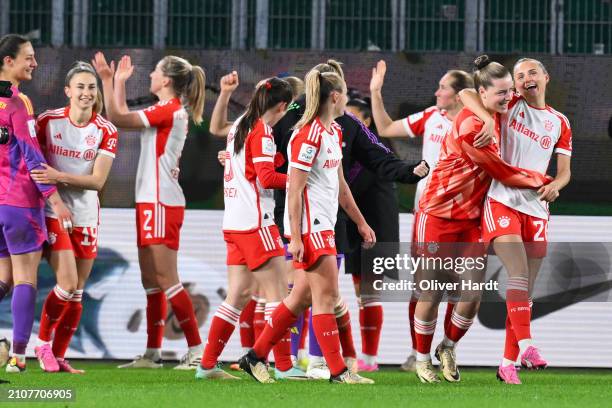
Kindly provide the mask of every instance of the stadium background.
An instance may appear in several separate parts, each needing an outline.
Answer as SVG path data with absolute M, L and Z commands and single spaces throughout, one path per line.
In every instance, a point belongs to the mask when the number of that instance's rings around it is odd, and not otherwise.
M 381 58 L 387 60 L 389 69 L 383 92 L 387 109 L 395 119 L 432 105 L 438 80 L 448 68 L 470 69 L 472 59 L 482 51 L 510 67 L 519 56 L 529 55 L 541 59 L 549 69 L 552 78 L 548 91 L 548 104 L 567 115 L 572 125 L 574 138 L 572 181 L 551 208 L 553 214 L 612 215 L 612 141 L 607 135 L 612 113 L 612 82 L 608 79 L 612 69 L 612 2 L 608 0 L 539 0 L 535 1 L 471 0 L 390 0 L 378 1 L 356 0 L 206 0 L 138 0 L 124 1 L 102 0 L 1 0 L 0 32 L 28 33 L 36 41 L 39 66 L 32 82 L 22 87 L 34 102 L 37 113 L 64 105 L 63 80 L 67 67 L 77 59 L 89 60 L 98 48 L 115 60 L 127 52 L 138 68 L 128 84 L 128 98 L 135 99 L 148 95 L 149 73 L 164 54 L 178 54 L 206 68 L 208 88 L 205 118 L 209 118 L 215 101 L 219 77 L 236 68 L 241 78 L 241 86 L 235 94 L 231 114 L 235 118 L 249 98 L 254 85 L 263 77 L 287 74 L 303 77 L 309 68 L 329 57 L 344 62 L 348 86 L 366 96 L 372 67 Z M 225 143 L 210 135 L 206 121 L 198 128 L 192 126 L 182 158 L 180 179 L 190 208 L 222 209 L 221 178 L 222 170 L 214 158 Z M 120 150 L 104 194 L 103 205 L 107 207 L 129 207 L 133 205 L 133 191 L 139 146 L 137 134 L 121 131 Z M 417 139 L 394 141 L 393 146 L 400 157 L 412 160 L 419 158 L 421 141 Z M 414 186 L 400 186 L 400 202 L 403 212 L 412 209 Z
M 344 62 L 348 86 L 367 96 L 371 69 L 381 57 L 389 62 L 384 96 L 387 109 L 396 119 L 434 104 L 433 93 L 442 74 L 451 67 L 469 70 L 472 59 L 484 51 L 510 68 L 516 59 L 527 54 L 545 62 L 551 75 L 547 101 L 570 118 L 574 136 L 572 181 L 552 208 L 553 214 L 612 215 L 612 141 L 607 134 L 612 107 L 612 2 L 608 0 L 539 0 L 535 1 L 471 0 L 230 0 L 0 0 L 0 33 L 19 32 L 33 37 L 39 65 L 32 81 L 22 87 L 33 101 L 37 113 L 66 104 L 62 85 L 67 68 L 77 59 L 88 60 L 101 48 L 112 60 L 128 53 L 138 68 L 128 84 L 128 96 L 136 108 L 148 95 L 149 73 L 162 55 L 177 54 L 205 67 L 208 86 L 205 119 L 210 117 L 220 77 L 231 70 L 238 70 L 242 84 L 235 94 L 230 115 L 237 116 L 256 83 L 263 77 L 282 74 L 303 76 L 309 68 L 329 57 Z M 72 357 L 105 358 L 129 358 L 140 351 L 144 343 L 143 298 L 139 280 L 132 211 L 116 207 L 132 207 L 139 148 L 138 133 L 121 131 L 117 158 L 104 194 L 100 239 L 101 251 L 84 298 L 87 314 L 68 355 Z M 612 328 L 607 303 L 584 302 L 539 320 L 536 329 L 559 366 L 612 367 L 612 350 L 600 346 L 612 342 Z M 220 234 L 220 211 L 191 211 L 187 213 L 178 265 L 198 309 L 203 336 L 207 333 L 206 315 L 224 298 L 225 270 L 223 263 L 225 250 Z M 191 209 L 222 209 L 221 170 L 215 156 L 225 142 L 208 134 L 208 121 L 199 127 L 192 126 L 182 157 L 180 179 Z M 552 221 L 551 238 L 558 241 L 605 241 L 612 227 L 612 217 L 561 217 Z M 398 364 L 404 356 L 408 341 L 406 307 L 402 304 L 388 305 L 380 362 Z M 477 324 L 461 350 L 469 364 L 495 365 L 502 338 L 502 329 Z M 421 140 L 394 141 L 394 148 L 401 157 L 413 160 L 420 158 Z M 164 357 L 176 358 L 185 346 L 177 330 L 167 329 Z M 11 325 L 8 299 L 0 305 L 0 335 L 9 335 Z M 41 266 L 39 306 L 54 280 L 47 266 Z M 401 186 L 400 201 L 403 211 L 412 209 L 414 186 Z M 353 316 L 357 316 L 350 280 L 342 279 L 341 286 Z M 576 321 L 576 328 L 559 343 L 557 327 Z M 413 215 L 402 214 L 402 239 L 407 241 Z M 607 279 L 612 251 L 603 248 L 608 264 L 592 276 Z M 224 357 L 237 357 L 239 349 L 235 335 Z M 582 353 L 576 353 L 575 343 L 589 339 Z

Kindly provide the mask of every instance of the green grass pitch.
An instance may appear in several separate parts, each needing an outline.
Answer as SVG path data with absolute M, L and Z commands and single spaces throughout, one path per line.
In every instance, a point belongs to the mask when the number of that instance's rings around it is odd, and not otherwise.
M 34 360 L 28 359 L 28 372 L 17 375 L 0 372 L 0 378 L 11 380 L 10 384 L 0 384 L 0 390 L 14 388 L 73 388 L 76 393 L 76 402 L 48 403 L 24 403 L 12 404 L 0 400 L 0 408 L 7 406 L 84 407 L 259 407 L 397 407 L 503 407 L 507 408 L 528 407 L 612 407 L 612 372 L 608 370 L 549 369 L 536 372 L 520 371 L 523 386 L 509 386 L 499 383 L 495 377 L 495 369 L 462 369 L 462 383 L 421 384 L 413 373 L 403 373 L 392 367 L 366 375 L 376 381 L 375 385 L 367 386 L 331 384 L 325 381 L 287 381 L 274 384 L 259 384 L 241 372 L 242 381 L 195 380 L 193 372 L 180 372 L 167 368 L 155 370 L 120 370 L 115 368 L 116 362 L 75 361 L 73 366 L 87 370 L 86 375 L 54 374 L 43 373 Z

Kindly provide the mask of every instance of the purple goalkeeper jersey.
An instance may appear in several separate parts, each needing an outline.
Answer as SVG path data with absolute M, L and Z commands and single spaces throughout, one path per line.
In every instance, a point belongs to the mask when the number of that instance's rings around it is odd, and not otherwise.
M 32 105 L 28 97 L 20 92 L 16 86 L 11 87 L 13 94 L 10 98 L 0 97 L 0 126 L 7 128 L 10 136 L 7 144 L 0 144 L 0 205 L 8 205 L 17 207 L 38 208 L 44 205 L 43 199 L 48 197 L 56 191 L 56 187 L 52 185 L 34 183 L 29 172 L 35 169 L 42 168 L 41 163 L 46 163 L 37 140 Z

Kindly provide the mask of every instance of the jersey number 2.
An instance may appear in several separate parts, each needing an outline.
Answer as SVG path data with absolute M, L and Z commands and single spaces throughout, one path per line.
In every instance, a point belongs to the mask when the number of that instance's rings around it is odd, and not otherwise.
M 543 241 L 547 240 L 546 239 L 546 230 L 544 221 L 538 220 L 540 221 L 533 221 L 533 225 L 538 228 L 538 229 L 534 235 L 534 239 L 533 237 L 534 242 Z

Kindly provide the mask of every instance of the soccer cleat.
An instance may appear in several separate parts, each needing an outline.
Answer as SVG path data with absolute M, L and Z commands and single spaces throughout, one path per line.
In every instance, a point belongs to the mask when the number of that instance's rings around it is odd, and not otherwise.
M 223 370 L 219 362 L 217 365 L 210 369 L 205 369 L 200 366 L 202 365 L 197 365 L 195 377 L 197 379 L 210 379 L 233 380 L 240 380 L 240 378 L 232 375 Z
M 435 349 L 435 356 L 440 362 L 440 369 L 442 372 L 444 379 L 449 382 L 460 382 L 460 373 L 457 367 L 456 362 L 456 356 L 454 348 L 449 347 L 445 347 L 441 344 Z
M 9 340 L 5 338 L 1 338 L 3 339 L 0 339 L 0 367 L 6 365 L 10 358 L 10 352 L 11 344 Z
M 415 364 L 415 372 L 418 379 L 423 383 L 439 383 L 440 379 L 435 371 L 433 366 L 431 360 L 426 361 L 417 361 Z
M 364 362 L 363 360 L 359 359 L 357 363 L 357 366 L 358 372 L 373 372 L 378 371 L 379 368 L 377 363 L 371 365 Z
M 21 373 L 26 371 L 26 364 L 24 360 L 24 362 L 20 362 L 18 358 L 14 356 L 9 360 L 9 361 L 5 368 L 6 373 Z
M 526 368 L 531 369 L 543 369 L 547 367 L 547 363 L 541 356 L 538 349 L 533 346 L 529 346 L 521 356 L 521 365 Z
M 58 363 L 53 353 L 50 344 L 47 343 L 41 346 L 35 347 L 35 354 L 39 362 L 40 367 L 43 371 L 48 372 L 59 372 L 59 367 Z
M 233 371 L 242 371 L 242 369 L 240 367 L 239 363 L 233 363 L 228 367 Z
M 147 356 L 137 355 L 133 361 L 119 366 L 117 367 L 121 369 L 128 368 L 147 368 L 156 369 L 164 367 L 161 359 L 153 360 Z
M 306 373 L 298 368 L 293 367 L 286 371 L 282 371 L 275 368 L 274 370 L 275 378 L 278 380 L 308 380 Z
M 265 360 L 258 358 L 253 350 L 251 350 L 246 354 L 240 358 L 239 363 L 241 369 L 251 376 L 256 380 L 261 383 L 273 383 L 276 381 L 271 377 L 266 365 Z
M 201 363 L 202 353 L 201 351 L 197 352 L 188 351 L 181 359 L 178 365 L 173 368 L 175 370 L 195 370 L 199 367 Z
M 62 372 L 67 372 L 73 374 L 84 374 L 85 370 L 76 369 L 72 367 L 66 359 L 58 359 L 57 362 L 59 367 L 59 371 Z
M 401 364 L 400 369 L 401 371 L 410 372 L 415 372 L 416 368 L 415 366 L 416 364 L 416 356 L 412 354 L 407 357 L 407 358 L 405 362 Z
M 507 384 L 522 384 L 518 376 L 518 368 L 513 365 L 506 366 L 499 366 L 497 373 L 497 379 Z
M 325 361 L 322 357 L 312 357 L 309 361 L 308 367 L 306 371 L 306 376 L 311 379 L 319 380 L 321 379 L 326 380 L 330 380 L 330 372 Z
M 336 376 L 330 377 L 329 381 L 332 383 L 358 384 L 374 384 L 373 380 L 363 377 L 356 373 L 348 369 L 347 369 L 340 374 Z

